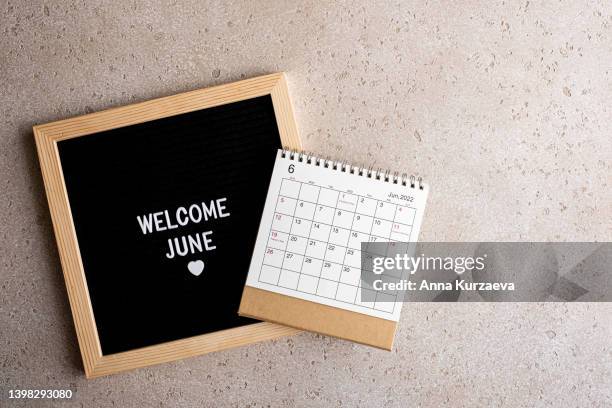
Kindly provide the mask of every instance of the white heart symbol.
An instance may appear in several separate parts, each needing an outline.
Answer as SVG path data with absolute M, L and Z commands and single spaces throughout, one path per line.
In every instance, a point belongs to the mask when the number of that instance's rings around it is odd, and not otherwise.
M 200 260 L 196 260 L 198 261 L 193 261 L 189 262 L 187 266 L 190 273 L 191 273 L 195 276 L 199 276 L 202 272 L 204 269 L 204 262 Z

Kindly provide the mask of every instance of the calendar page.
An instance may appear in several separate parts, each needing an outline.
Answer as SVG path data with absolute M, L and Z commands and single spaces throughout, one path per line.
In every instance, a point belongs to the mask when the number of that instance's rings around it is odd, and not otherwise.
M 361 283 L 362 242 L 387 242 L 390 247 L 402 243 L 408 252 L 408 242 L 416 242 L 427 197 L 427 186 L 421 189 L 335 169 L 293 158 L 278 151 L 246 284 L 256 288 L 398 322 L 402 304 L 401 299 L 377 298 L 372 302 L 362 302 Z

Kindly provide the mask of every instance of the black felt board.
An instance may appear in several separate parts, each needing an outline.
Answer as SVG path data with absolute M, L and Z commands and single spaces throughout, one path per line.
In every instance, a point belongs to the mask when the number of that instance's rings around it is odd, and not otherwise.
M 257 321 L 237 316 L 237 312 L 253 249 L 277 149 L 281 144 L 271 98 L 266 96 L 58 142 L 58 149 L 101 346 L 105 355 L 249 324 Z M 136 217 L 166 210 L 173 216 L 178 207 L 224 198 L 228 198 L 223 204 L 230 216 L 164 231 L 143 234 Z M 209 231 L 215 250 L 167 259 L 168 239 Z M 200 276 L 194 276 L 187 268 L 188 261 L 203 260 L 206 267 Z

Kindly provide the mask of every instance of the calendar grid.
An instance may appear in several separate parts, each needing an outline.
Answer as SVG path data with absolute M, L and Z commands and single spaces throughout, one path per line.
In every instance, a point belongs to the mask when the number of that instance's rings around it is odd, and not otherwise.
M 394 294 L 393 299 L 394 297 L 393 308 L 390 313 L 394 313 L 393 312 L 396 306 L 395 302 L 396 298 L 396 294 L 395 296 Z M 377 292 L 376 295 L 375 305 L 378 300 L 380 293 L 381 292 Z M 385 252 L 385 256 L 389 255 L 388 254 L 389 247 L 388 244 Z M 392 228 L 389 233 L 389 237 L 388 240 L 392 239 L 390 237 L 392 232 Z M 378 209 L 378 203 L 381 201 L 377 200 L 377 211 Z M 395 219 L 395 214 L 394 216 L 394 221 Z M 397 213 L 397 208 L 396 211 Z M 373 224 L 374 226 L 374 221 Z
M 374 224 L 374 222 L 372 222 L 372 225 L 370 227 L 369 236 L 372 236 L 372 232 Z M 357 297 L 359 290 L 358 288 L 355 298 L 355 302 L 357 301 Z M 377 199 L 376 206 L 378 206 L 378 201 Z M 361 286 L 361 281 L 359 286 L 360 288 Z M 375 216 L 375 213 L 374 214 Z
M 270 269 L 267 273 L 277 274 L 275 284 L 295 291 L 325 297 L 340 302 L 392 314 L 396 307 L 397 295 L 393 299 L 393 306 L 391 310 L 377 307 L 379 292 L 371 306 L 358 303 L 359 292 L 362 287 L 360 280 L 354 281 L 357 276 L 352 276 L 356 269 L 361 271 L 361 242 L 375 242 L 380 239 L 390 242 L 409 241 L 416 214 L 416 208 L 317 185 L 283 178 L 276 198 L 273 219 L 269 229 L 266 253 L 262 261 L 258 281 L 273 284 L 274 280 L 262 280 L 263 267 Z M 317 207 L 321 211 L 333 211 L 330 218 L 317 218 Z M 404 216 L 399 219 L 401 210 L 412 211 L 412 217 L 408 222 Z M 283 191 L 284 183 L 291 183 L 293 190 L 288 193 Z M 368 233 L 364 232 L 364 223 L 370 221 Z M 322 200 L 322 191 L 326 192 L 328 201 Z M 335 201 L 329 200 L 329 193 L 335 194 Z M 314 226 L 321 231 L 313 236 Z M 308 270 L 303 269 L 307 260 L 309 264 Z M 389 254 L 390 248 L 387 244 L 385 255 Z M 350 253 L 352 262 L 348 263 L 347 257 Z M 284 246 L 276 243 L 284 239 Z M 330 287 L 334 292 L 323 292 Z M 374 206 L 372 210 L 367 210 L 373 202 Z M 328 282 L 324 286 L 320 292 L 322 282 Z M 341 286 L 345 292 L 339 296 Z M 367 202 L 360 211 L 359 205 Z M 324 250 L 318 249 L 321 245 L 325 245 Z M 272 237 L 279 237 L 273 243 Z M 359 267 L 354 266 L 359 259 Z M 317 188 L 315 200 L 313 193 Z M 361 227 L 357 224 L 361 218 Z M 324 274 L 324 268 L 330 269 Z M 355 291 L 354 297 L 352 291 L 351 286 Z M 279 221 L 276 227 L 274 221 Z M 359 242 L 358 246 L 353 239 Z M 266 260 L 268 254 L 271 258 Z M 338 273 L 336 266 L 340 267 Z
M 266 248 L 266 252 L 269 248 L 269 244 L 271 239 L 272 227 L 272 223 L 270 229 L 270 230 L 268 233 L 268 238 Z M 277 214 L 278 202 L 279 199 L 277 198 L 275 205 L 274 217 Z M 258 279 L 258 281 L 261 281 L 261 277 L 263 266 L 262 264 L 262 268 L 260 268 Z M 287 245 L 287 243 L 286 242 L 285 245 L 285 249 Z M 265 256 L 264 259 L 265 261 Z
M 327 242 L 325 242 L 325 251 L 323 256 L 322 265 L 322 269 L 325 264 L 326 260 L 327 252 L 329 248 L 329 237 L 331 236 L 331 232 L 333 227 L 333 224 L 335 219 L 337 203 L 337 199 L 334 207 L 332 219 L 330 226 L 330 232 L 328 236 Z M 336 299 L 337 295 L 337 288 L 339 285 L 339 281 L 336 287 L 336 291 L 334 295 L 334 299 Z M 321 277 L 320 278 L 317 284 L 317 290 L 318 292 Z M 316 205 L 319 205 L 318 201 Z M 341 277 L 338 277 L 338 281 L 339 279 Z M 322 272 L 321 270 L 321 274 L 322 276 Z M 327 261 L 330 262 L 332 261 Z M 337 264 L 339 263 L 334 263 Z
M 283 257 L 283 261 L 281 265 L 281 269 L 282 271 L 285 263 L 285 257 Z M 279 272 L 279 279 L 278 277 L 277 285 L 281 284 L 280 283 L 281 274 Z M 298 192 L 298 198 L 301 191 L 302 183 L 300 183 L 300 186 Z M 287 242 L 285 246 L 285 248 L 287 248 L 288 244 L 289 244 L 289 240 L 287 240 Z M 293 217 L 295 217 L 295 212 L 297 208 L 297 205 L 294 210 L 294 213 Z M 277 204 L 278 202 L 278 197 L 277 199 Z M 286 249 L 285 250 L 286 253 Z
M 305 251 L 304 256 L 302 260 L 302 264 L 300 270 L 300 274 L 298 280 L 298 286 L 299 288 L 299 283 L 301 279 L 302 275 L 303 268 L 304 262 L 306 258 L 306 248 Z M 308 244 L 312 230 L 313 223 L 311 223 L 309 230 L 308 239 L 307 237 L 306 245 L 308 245 Z M 320 195 L 320 188 L 317 195 L 317 202 Z M 301 185 L 300 187 L 300 193 L 301 191 Z M 297 201 L 296 203 L 296 209 L 297 207 Z M 317 288 L 318 286 L 318 281 L 317 283 Z M 299 195 L 298 193 L 298 197 L 299 199 Z
M 318 293 L 321 280 L 322 279 L 326 279 L 321 276 L 322 274 L 322 270 L 319 275 L 319 280 L 317 281 L 317 285 L 314 293 Z M 321 258 L 322 264 L 322 268 L 325 262 L 325 257 L 327 250 L 327 243 L 325 243 L 326 245 L 326 249 L 322 260 Z M 331 229 L 333 226 L 333 220 L 335 217 L 335 209 L 334 211 L 334 216 L 332 219 L 332 225 L 330 225 L 330 235 L 331 233 Z M 319 205 L 320 191 L 322 190 L 319 190 L 319 192 L 316 205 Z M 329 241 L 329 235 L 328 233 L 328 237 L 327 241 Z M 316 208 L 315 206 L 315 210 L 316 212 Z M 313 218 L 314 220 L 314 215 Z
M 336 289 L 336 293 L 334 298 L 337 299 L 338 294 L 338 290 L 340 287 L 341 282 L 342 278 L 342 275 L 344 272 L 346 257 L 347 250 L 345 247 L 345 253 L 343 257 L 343 259 L 340 270 L 339 281 Z M 336 204 L 336 207 L 334 211 L 334 220 L 337 209 L 338 203 L 340 200 L 340 194 L 339 192 L 338 200 Z M 351 228 L 353 227 L 354 217 L 355 217 L 355 213 L 353 213 L 353 216 L 351 222 Z M 350 234 L 352 230 L 353 229 L 349 230 L 349 240 L 350 238 Z M 334 228 L 333 225 L 333 220 L 332 223 L 332 229 Z M 356 210 L 357 204 L 356 202 L 355 210 Z M 353 304 L 355 303 L 355 299 L 354 298 Z M 347 247 L 348 245 L 348 240 L 347 242 Z
M 351 193 L 345 193 L 348 194 L 355 195 L 356 197 L 363 198 L 376 201 L 385 203 L 384 201 Z M 413 220 L 411 224 L 408 224 L 397 221 L 392 221 L 407 226 L 412 226 L 415 218 L 415 214 L 413 214 Z M 406 205 L 401 205 L 393 204 L 395 205 L 404 208 L 412 209 L 416 211 L 416 208 Z M 299 201 L 304 201 L 302 202 L 318 205 L 319 203 L 312 202 L 307 200 L 300 199 Z M 331 190 L 341 192 L 343 191 L 322 187 L 316 186 L 322 189 Z M 367 216 L 371 215 L 360 213 L 355 210 L 355 214 Z M 291 197 L 285 196 L 281 194 L 278 194 L 278 197 L 293 198 Z M 284 215 L 291 216 L 293 215 L 281 213 Z M 297 182 L 300 183 L 302 182 Z

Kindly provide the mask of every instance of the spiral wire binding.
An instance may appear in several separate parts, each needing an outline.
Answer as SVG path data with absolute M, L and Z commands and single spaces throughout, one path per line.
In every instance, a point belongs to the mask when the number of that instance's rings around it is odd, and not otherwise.
M 307 152 L 291 149 L 283 148 L 281 151 L 281 157 L 316 166 L 327 168 L 368 178 L 373 178 L 380 181 L 394 184 L 398 184 L 412 188 L 424 189 L 423 178 L 405 173 L 392 172 L 388 169 L 379 168 L 375 170 L 372 166 L 367 167 L 359 166 L 353 166 L 344 161 L 334 161 L 329 156 L 323 157 L 318 156 L 311 152 Z

